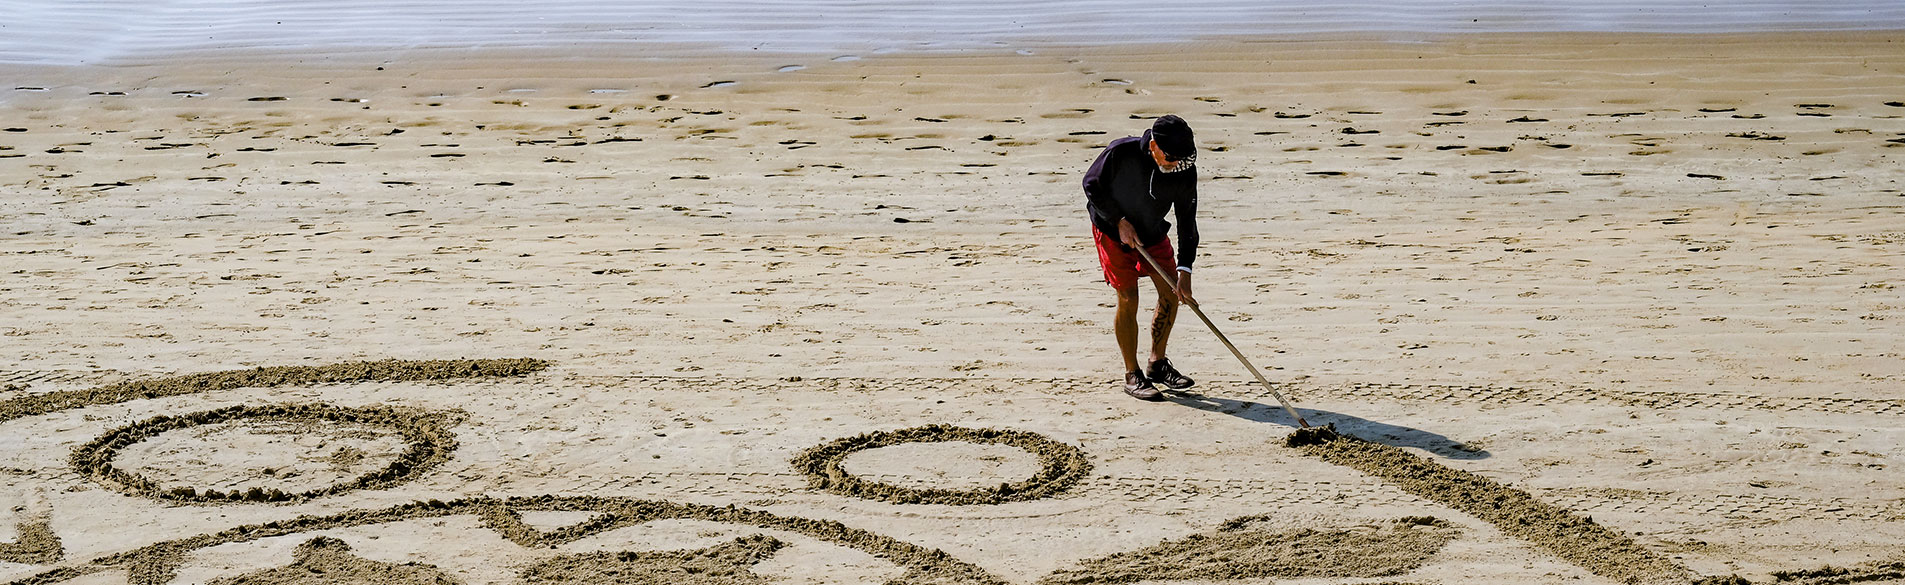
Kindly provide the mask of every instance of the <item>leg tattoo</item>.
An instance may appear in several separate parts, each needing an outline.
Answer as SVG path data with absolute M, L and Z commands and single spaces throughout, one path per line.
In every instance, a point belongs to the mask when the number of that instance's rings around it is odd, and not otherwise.
M 1156 309 L 1151 327 L 1153 350 L 1156 355 L 1163 355 L 1177 312 L 1177 306 L 1174 302 L 1169 304 L 1160 304 Z

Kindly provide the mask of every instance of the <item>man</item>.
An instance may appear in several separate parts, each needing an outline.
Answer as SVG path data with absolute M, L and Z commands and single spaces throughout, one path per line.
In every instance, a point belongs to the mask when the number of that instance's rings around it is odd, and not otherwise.
M 1195 382 L 1174 368 L 1165 353 L 1180 301 L 1193 304 L 1191 270 L 1200 237 L 1195 222 L 1196 200 L 1195 146 L 1191 128 L 1177 115 L 1167 115 L 1157 119 L 1143 137 L 1125 137 L 1109 143 L 1089 169 L 1083 181 L 1094 238 L 1106 282 L 1117 292 L 1117 305 L 1114 327 L 1126 371 L 1124 390 L 1131 397 L 1154 401 L 1163 399 L 1154 382 L 1173 389 L 1189 388 Z M 1140 274 L 1150 276 L 1159 299 L 1151 323 L 1149 366 L 1141 371 L 1136 360 L 1138 284 Z M 1175 210 L 1181 247 L 1174 256 L 1164 213 Z M 1152 272 L 1136 249 L 1144 248 L 1165 274 Z M 1175 294 L 1167 279 L 1175 280 Z

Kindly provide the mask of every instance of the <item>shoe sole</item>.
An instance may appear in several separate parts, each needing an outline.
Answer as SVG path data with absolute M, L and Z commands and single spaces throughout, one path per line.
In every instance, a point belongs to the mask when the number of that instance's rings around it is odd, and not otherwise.
M 1162 401 L 1164 398 L 1161 392 L 1154 390 L 1147 394 L 1141 394 L 1134 390 L 1126 388 L 1125 393 L 1133 398 L 1146 401 Z

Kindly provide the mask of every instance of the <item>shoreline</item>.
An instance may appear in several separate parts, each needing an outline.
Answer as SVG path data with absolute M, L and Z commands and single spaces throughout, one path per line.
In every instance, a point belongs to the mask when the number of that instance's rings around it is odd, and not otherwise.
M 919 59 L 1002 58 L 1062 55 L 1146 55 L 1221 52 L 1226 46 L 1258 51 L 1265 47 L 1298 49 L 1303 53 L 1325 54 L 1338 51 L 1406 51 L 1410 47 L 1477 47 L 1508 55 L 1507 47 L 1554 49 L 1568 46 L 1593 49 L 1635 45 L 1790 45 L 1851 46 L 1905 43 L 1905 27 L 1843 30 L 1739 31 L 1699 32 L 1509 31 L 1467 32 L 1403 31 L 1351 31 L 1247 35 L 1205 35 L 1174 41 L 1144 41 L 989 43 L 955 47 L 876 47 L 787 50 L 738 49 L 705 42 L 608 41 L 506 45 L 458 44 L 396 46 L 317 45 L 289 48 L 251 47 L 194 49 L 157 52 L 146 56 L 91 63 L 53 63 L 0 59 L 0 73 L 101 71 L 152 68 L 180 68 L 253 65 L 313 67 L 317 68 L 374 66 L 406 61 L 441 64 L 489 60 L 516 62 L 552 61 L 568 64 L 768 60 L 853 61 L 876 59 Z

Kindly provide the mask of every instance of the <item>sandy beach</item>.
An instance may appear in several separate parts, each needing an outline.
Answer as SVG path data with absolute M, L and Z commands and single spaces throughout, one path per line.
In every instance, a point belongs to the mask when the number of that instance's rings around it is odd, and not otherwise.
M 942 53 L 615 52 L 516 48 L 391 52 L 209 53 L 185 61 L 111 66 L 0 65 L 0 400 L 0 583 L 293 583 L 302 567 L 333 566 L 339 582 L 602 583 L 693 567 L 740 576 L 664 578 L 678 583 L 1049 583 L 1090 582 L 1227 583 L 1665 583 L 1737 575 L 1752 582 L 1827 583 L 1838 566 L 1872 582 L 1905 582 L 1905 334 L 1905 174 L 1905 32 L 1314 36 Z M 1173 112 L 1198 130 L 1202 251 L 1195 278 L 1202 307 L 1309 420 L 1395 451 L 1586 525 L 1648 573 L 1585 562 L 1468 502 L 1285 441 L 1295 424 L 1188 312 L 1172 338 L 1174 361 L 1200 384 L 1157 405 L 1125 398 L 1079 179 L 1101 146 Z M 1034 498 L 922 504 L 838 491 L 792 462 L 830 441 L 933 425 L 1032 432 L 1046 442 L 930 432 L 841 456 L 842 474 L 908 490 L 1033 490 Z M 174 393 L 128 383 L 258 367 L 505 358 L 539 359 L 535 367 L 191 382 Z M 1201 567 L 1210 556 L 1308 561 Z M 189 423 L 154 420 L 241 407 Z M 255 409 L 313 402 L 342 410 Z

